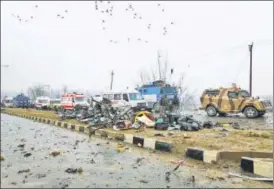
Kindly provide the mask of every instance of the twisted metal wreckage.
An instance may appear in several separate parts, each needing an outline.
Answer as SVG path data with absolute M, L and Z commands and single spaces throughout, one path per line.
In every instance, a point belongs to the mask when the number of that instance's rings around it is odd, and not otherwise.
M 201 122 L 196 120 L 190 115 L 180 115 L 179 113 L 175 113 L 171 112 L 168 108 L 163 108 L 168 111 L 165 111 L 159 115 L 154 114 L 150 111 L 146 110 L 142 110 L 126 106 L 120 107 L 113 107 L 111 101 L 105 98 L 100 102 L 95 100 L 91 98 L 90 106 L 82 106 L 78 105 L 72 110 L 62 110 L 56 111 L 60 119 L 76 119 L 83 123 L 88 123 L 89 127 L 100 128 L 112 128 L 115 130 L 126 129 L 130 129 L 132 128 L 137 129 L 146 127 L 150 128 L 154 128 L 156 130 L 176 130 L 193 131 L 197 131 L 203 128 L 211 128 L 219 125 L 215 124 L 209 121 Z

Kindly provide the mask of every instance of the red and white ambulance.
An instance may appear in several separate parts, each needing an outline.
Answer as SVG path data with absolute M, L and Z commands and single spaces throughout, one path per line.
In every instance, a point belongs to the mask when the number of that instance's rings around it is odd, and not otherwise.
M 75 109 L 73 108 L 77 105 L 84 106 L 89 106 L 89 105 L 84 95 L 83 94 L 71 93 L 65 93 L 67 94 L 63 94 L 61 100 L 61 108 L 62 108 L 66 110 L 70 110 Z

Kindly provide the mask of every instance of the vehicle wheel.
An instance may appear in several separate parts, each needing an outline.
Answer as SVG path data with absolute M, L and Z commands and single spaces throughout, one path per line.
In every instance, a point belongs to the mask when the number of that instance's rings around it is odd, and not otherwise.
M 154 102 L 153 109 L 155 113 L 159 113 L 160 111 L 160 105 L 157 101 L 155 104 Z
M 253 107 L 247 107 L 246 109 L 245 107 L 244 113 L 247 118 L 254 118 L 259 116 L 259 112 Z
M 217 111 L 215 107 L 214 106 L 211 106 L 207 107 L 206 111 L 208 116 L 211 117 L 213 117 L 217 115 Z

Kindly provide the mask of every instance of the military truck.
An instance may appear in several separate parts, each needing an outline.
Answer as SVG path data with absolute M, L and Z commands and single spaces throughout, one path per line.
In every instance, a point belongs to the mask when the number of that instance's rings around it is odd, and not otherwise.
M 208 116 L 213 117 L 217 115 L 224 116 L 229 113 L 237 114 L 242 113 L 248 118 L 254 118 L 259 117 L 264 115 L 267 110 L 272 108 L 272 103 L 268 100 L 262 100 L 258 98 L 260 97 L 255 98 L 250 96 L 249 92 L 233 85 L 233 87 L 229 88 L 209 89 L 204 90 L 200 98 L 201 104 L 201 109 L 206 111 Z

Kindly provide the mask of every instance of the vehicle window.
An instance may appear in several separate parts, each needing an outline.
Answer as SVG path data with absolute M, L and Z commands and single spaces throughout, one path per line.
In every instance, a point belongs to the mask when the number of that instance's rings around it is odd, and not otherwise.
M 228 97 L 231 98 L 238 98 L 238 92 L 228 92 Z
M 107 94 L 107 99 L 112 100 L 114 99 L 114 95 L 113 94 L 109 94 L 108 96 Z
M 83 102 L 85 100 L 84 97 L 75 97 L 75 101 L 78 102 Z
M 142 98 L 141 94 L 137 93 L 129 93 L 129 96 L 130 100 L 142 100 Z
M 108 100 L 108 95 L 103 95 L 103 98 L 107 98 Z
M 214 96 L 219 95 L 220 91 L 218 90 L 207 90 L 206 93 L 208 95 L 213 95 Z
M 48 101 L 49 100 L 44 100 L 40 99 L 39 101 L 38 99 L 38 103 L 47 103 Z
M 123 94 L 123 100 L 128 101 L 129 101 L 128 96 L 127 94 Z
M 114 94 L 114 100 L 121 100 L 121 94 Z
M 51 103 L 54 104 L 59 104 L 61 102 L 58 100 L 52 100 Z
M 243 90 L 239 92 L 239 96 L 244 97 L 250 97 L 250 95 L 248 91 Z

